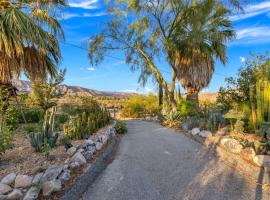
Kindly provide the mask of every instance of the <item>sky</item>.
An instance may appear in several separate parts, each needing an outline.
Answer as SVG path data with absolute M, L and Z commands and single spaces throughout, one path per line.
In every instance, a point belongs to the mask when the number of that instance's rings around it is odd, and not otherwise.
M 156 92 L 156 85 L 149 81 L 144 88 L 138 82 L 139 73 L 131 71 L 129 66 L 125 64 L 123 52 L 115 52 L 109 55 L 115 58 L 107 57 L 99 66 L 92 67 L 87 56 L 87 42 L 89 37 L 94 34 L 99 32 L 106 21 L 110 19 L 110 16 L 106 15 L 106 8 L 103 0 L 69 0 L 69 7 L 65 8 L 61 11 L 63 16 L 59 18 L 61 24 L 65 33 L 65 41 L 60 42 L 61 46 L 63 60 L 60 67 L 67 69 L 65 84 L 78 86 L 105 91 L 142 92 L 140 93 Z M 225 86 L 225 78 L 229 76 L 236 76 L 239 68 L 244 66 L 245 60 L 249 57 L 251 53 L 263 53 L 270 50 L 270 0 L 262 1 L 254 1 L 248 0 L 248 3 L 243 5 L 244 13 L 237 13 L 229 16 L 233 23 L 236 34 L 236 39 L 227 44 L 228 46 L 227 52 L 228 61 L 225 66 L 218 62 L 216 64 L 216 69 L 209 86 L 203 90 L 206 92 L 216 92 L 221 86 Z M 166 67 L 166 63 L 161 61 L 155 64 L 160 67 L 166 80 L 170 80 L 170 69 Z

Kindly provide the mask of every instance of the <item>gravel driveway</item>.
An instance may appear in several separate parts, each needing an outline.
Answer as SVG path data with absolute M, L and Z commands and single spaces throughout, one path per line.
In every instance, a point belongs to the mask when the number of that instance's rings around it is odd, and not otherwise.
M 139 121 L 127 121 L 129 131 L 122 139 L 118 151 L 114 160 L 103 172 L 89 188 L 81 200 L 200 200 L 270 200 L 270 194 L 263 191 L 261 186 L 250 180 L 247 177 L 239 175 L 235 169 L 226 164 L 226 162 L 215 156 L 197 143 L 183 135 L 177 133 L 171 129 L 167 129 L 155 123 Z

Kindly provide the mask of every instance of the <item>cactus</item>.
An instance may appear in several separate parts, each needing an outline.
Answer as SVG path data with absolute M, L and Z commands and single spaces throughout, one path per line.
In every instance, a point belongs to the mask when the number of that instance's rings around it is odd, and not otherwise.
M 34 133 L 30 134 L 30 142 L 32 146 L 37 152 L 41 152 L 44 145 L 46 145 L 47 142 L 50 148 L 54 148 L 56 145 L 59 134 L 57 133 L 55 134 L 53 133 L 54 129 L 54 121 L 55 117 L 56 107 L 54 107 L 50 110 L 52 110 L 49 117 L 49 111 L 46 111 L 43 123 L 42 129 L 40 133 Z

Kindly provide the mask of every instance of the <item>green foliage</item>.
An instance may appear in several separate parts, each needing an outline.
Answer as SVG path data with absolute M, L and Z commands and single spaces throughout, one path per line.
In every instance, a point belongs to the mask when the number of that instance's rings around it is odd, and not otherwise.
M 42 152 L 42 149 L 45 147 L 43 146 L 48 144 L 50 148 L 54 148 L 56 145 L 59 134 L 58 133 L 54 133 L 54 120 L 56 109 L 54 106 L 49 114 L 49 111 L 46 111 L 43 123 L 41 132 L 37 133 L 33 133 L 29 134 L 30 142 L 33 148 L 38 152 Z
M 90 98 L 80 98 L 80 102 L 76 105 L 74 105 L 72 109 L 67 105 L 62 106 L 62 111 L 70 115 L 70 116 L 69 120 L 65 123 L 64 128 L 64 133 L 70 137 L 72 139 L 83 139 L 85 134 L 86 135 L 90 135 L 110 122 L 110 113 L 105 109 L 101 108 L 99 104 L 94 100 Z
M 41 128 L 41 125 L 36 123 L 28 123 L 30 124 L 26 124 L 22 126 L 22 128 L 23 132 L 27 134 L 39 132 Z
M 198 114 L 198 110 L 195 102 L 190 101 L 186 100 L 181 100 L 177 105 L 177 110 L 178 112 L 180 117 L 193 116 L 197 115 Z
M 181 117 L 179 113 L 180 112 L 174 111 L 168 111 L 164 113 L 163 114 L 163 124 L 164 124 L 169 127 L 179 127 L 181 121 Z
M 71 144 L 70 137 L 68 135 L 64 135 L 61 139 L 61 144 L 64 145 Z
M 49 155 L 50 146 L 47 140 L 47 137 L 46 139 L 45 137 L 44 142 L 42 146 L 42 150 L 41 148 L 42 154 L 46 157 L 50 156 Z
M 117 120 L 115 126 L 115 130 L 117 134 L 124 134 L 128 131 L 126 125 L 123 121 Z
M 255 132 L 256 130 L 260 130 L 260 128 L 264 122 L 269 122 L 270 118 L 270 61 L 266 53 L 265 55 L 252 55 L 252 58 L 246 61 L 245 68 L 240 68 L 237 78 L 227 78 L 227 84 L 228 82 L 227 88 L 221 88 L 218 95 L 218 103 L 222 105 L 226 110 L 232 109 L 236 109 L 242 111 L 245 117 L 241 117 L 245 123 L 244 126 L 246 130 Z
M 64 95 L 65 94 L 60 93 L 58 89 L 59 85 L 64 81 L 64 78 L 66 71 L 65 69 L 59 71 L 56 76 L 52 77 L 48 80 L 42 80 L 44 79 L 34 81 L 33 86 L 32 100 L 32 104 L 41 108 L 44 112 L 44 113 L 49 109 L 58 104 L 56 104 L 57 98 L 58 98 Z
M 152 94 L 150 94 L 146 96 L 135 96 L 129 99 L 121 112 L 121 116 L 123 117 L 132 118 L 140 118 L 148 116 L 154 116 L 158 114 L 159 110 L 158 98 Z

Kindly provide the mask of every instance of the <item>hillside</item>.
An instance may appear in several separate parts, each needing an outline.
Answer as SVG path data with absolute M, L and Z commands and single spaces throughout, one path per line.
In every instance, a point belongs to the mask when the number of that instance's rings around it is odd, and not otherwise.
M 84 96 L 103 97 L 120 97 L 118 98 L 125 97 L 129 97 L 134 95 L 138 95 L 138 93 L 120 92 L 114 92 L 100 91 L 86 88 L 78 86 L 70 86 L 63 84 L 65 85 L 61 85 L 59 89 L 60 89 L 61 92 L 65 92 L 69 95 Z M 31 84 L 29 81 L 19 80 L 20 81 L 16 81 L 14 84 L 20 92 L 27 93 L 31 92 Z

